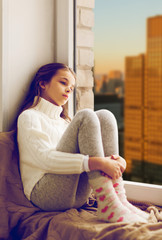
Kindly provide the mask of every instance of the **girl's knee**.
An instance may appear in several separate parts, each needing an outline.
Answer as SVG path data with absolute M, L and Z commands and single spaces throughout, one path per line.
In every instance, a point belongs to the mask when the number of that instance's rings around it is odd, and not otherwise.
M 87 108 L 80 110 L 76 113 L 79 114 L 85 114 L 85 115 L 89 114 L 93 114 L 95 112 L 91 109 Z
M 105 121 L 112 125 L 116 124 L 114 125 L 118 124 L 117 123 L 116 119 L 113 113 L 110 111 L 106 109 L 104 109 L 96 111 L 96 113 L 100 121 L 104 121 L 105 123 Z
M 111 120 L 116 120 L 116 119 L 113 113 L 110 111 L 106 109 L 102 109 L 97 111 L 96 110 L 96 114 L 101 117 L 105 118 L 105 117 L 110 119 Z
M 76 116 L 80 116 L 86 118 L 86 119 L 91 118 L 95 118 L 95 112 L 91 109 L 90 109 L 86 108 L 88 109 L 83 109 L 77 112 Z
M 92 122 L 97 124 L 97 125 L 99 124 L 99 120 L 95 112 L 91 109 L 83 109 L 79 111 L 78 111 L 76 115 L 76 117 L 78 117 L 82 119 L 82 122 L 84 119 L 86 123 Z

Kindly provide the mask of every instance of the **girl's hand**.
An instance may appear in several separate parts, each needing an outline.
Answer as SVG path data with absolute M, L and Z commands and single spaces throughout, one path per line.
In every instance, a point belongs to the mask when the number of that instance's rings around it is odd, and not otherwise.
M 105 157 L 104 159 L 103 157 L 102 166 L 102 170 L 101 168 L 102 172 L 103 172 L 107 175 L 113 179 L 117 179 L 121 176 L 125 169 L 124 168 L 122 164 L 118 161 L 113 161 L 111 157 Z
M 123 172 L 125 171 L 126 167 L 126 163 L 125 159 L 118 155 L 111 155 L 111 159 L 113 159 L 117 161 L 124 167 L 124 171 Z
M 119 155 L 117 159 L 112 159 L 111 156 L 109 157 L 89 157 L 89 167 L 90 171 L 96 170 L 100 170 L 102 172 L 106 175 L 107 175 L 112 178 L 115 179 L 119 178 L 121 176 L 125 169 L 123 158 L 122 159 Z

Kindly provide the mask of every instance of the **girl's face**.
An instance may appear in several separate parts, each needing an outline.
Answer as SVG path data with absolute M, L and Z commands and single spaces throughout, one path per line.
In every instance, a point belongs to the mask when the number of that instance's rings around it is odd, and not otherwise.
M 41 97 L 56 105 L 61 106 L 65 104 L 69 99 L 74 89 L 75 85 L 75 79 L 73 75 L 70 71 L 62 69 L 61 69 L 57 71 L 56 75 L 54 75 L 49 83 L 44 82 L 42 81 L 40 82 L 41 92 Z

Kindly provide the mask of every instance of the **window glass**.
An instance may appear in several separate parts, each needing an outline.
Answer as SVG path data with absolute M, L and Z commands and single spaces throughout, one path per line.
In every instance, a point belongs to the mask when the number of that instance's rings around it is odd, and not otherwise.
M 124 179 L 155 184 L 162 184 L 162 88 L 162 0 L 138 0 L 134 1 L 126 0 L 95 0 L 95 24 L 94 28 L 95 40 L 94 50 L 95 56 L 94 76 L 95 80 L 94 92 L 95 96 L 95 101 L 94 109 L 97 110 L 103 108 L 107 109 L 114 113 L 117 120 L 119 135 L 119 154 L 127 160 L 127 168 L 124 174 Z

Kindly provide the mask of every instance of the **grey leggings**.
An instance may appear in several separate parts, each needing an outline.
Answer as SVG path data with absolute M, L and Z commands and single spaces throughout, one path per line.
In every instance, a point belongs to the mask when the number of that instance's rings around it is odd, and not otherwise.
M 58 145 L 56 150 L 64 152 L 73 153 L 80 153 L 85 155 L 102 157 L 106 156 L 110 156 L 112 154 L 118 154 L 118 134 L 116 120 L 114 116 L 110 111 L 104 110 L 100 110 L 95 112 L 89 109 L 85 109 L 78 112 L 73 119 L 66 130 L 61 139 Z M 45 174 L 34 187 L 31 194 L 31 200 L 35 205 L 39 207 L 43 210 L 50 211 L 55 211 L 64 210 L 72 208 L 78 208 L 82 206 L 87 200 L 89 196 L 90 192 L 90 187 L 88 182 L 88 178 L 95 178 L 100 175 L 100 171 L 91 171 L 91 172 L 79 174 Z

